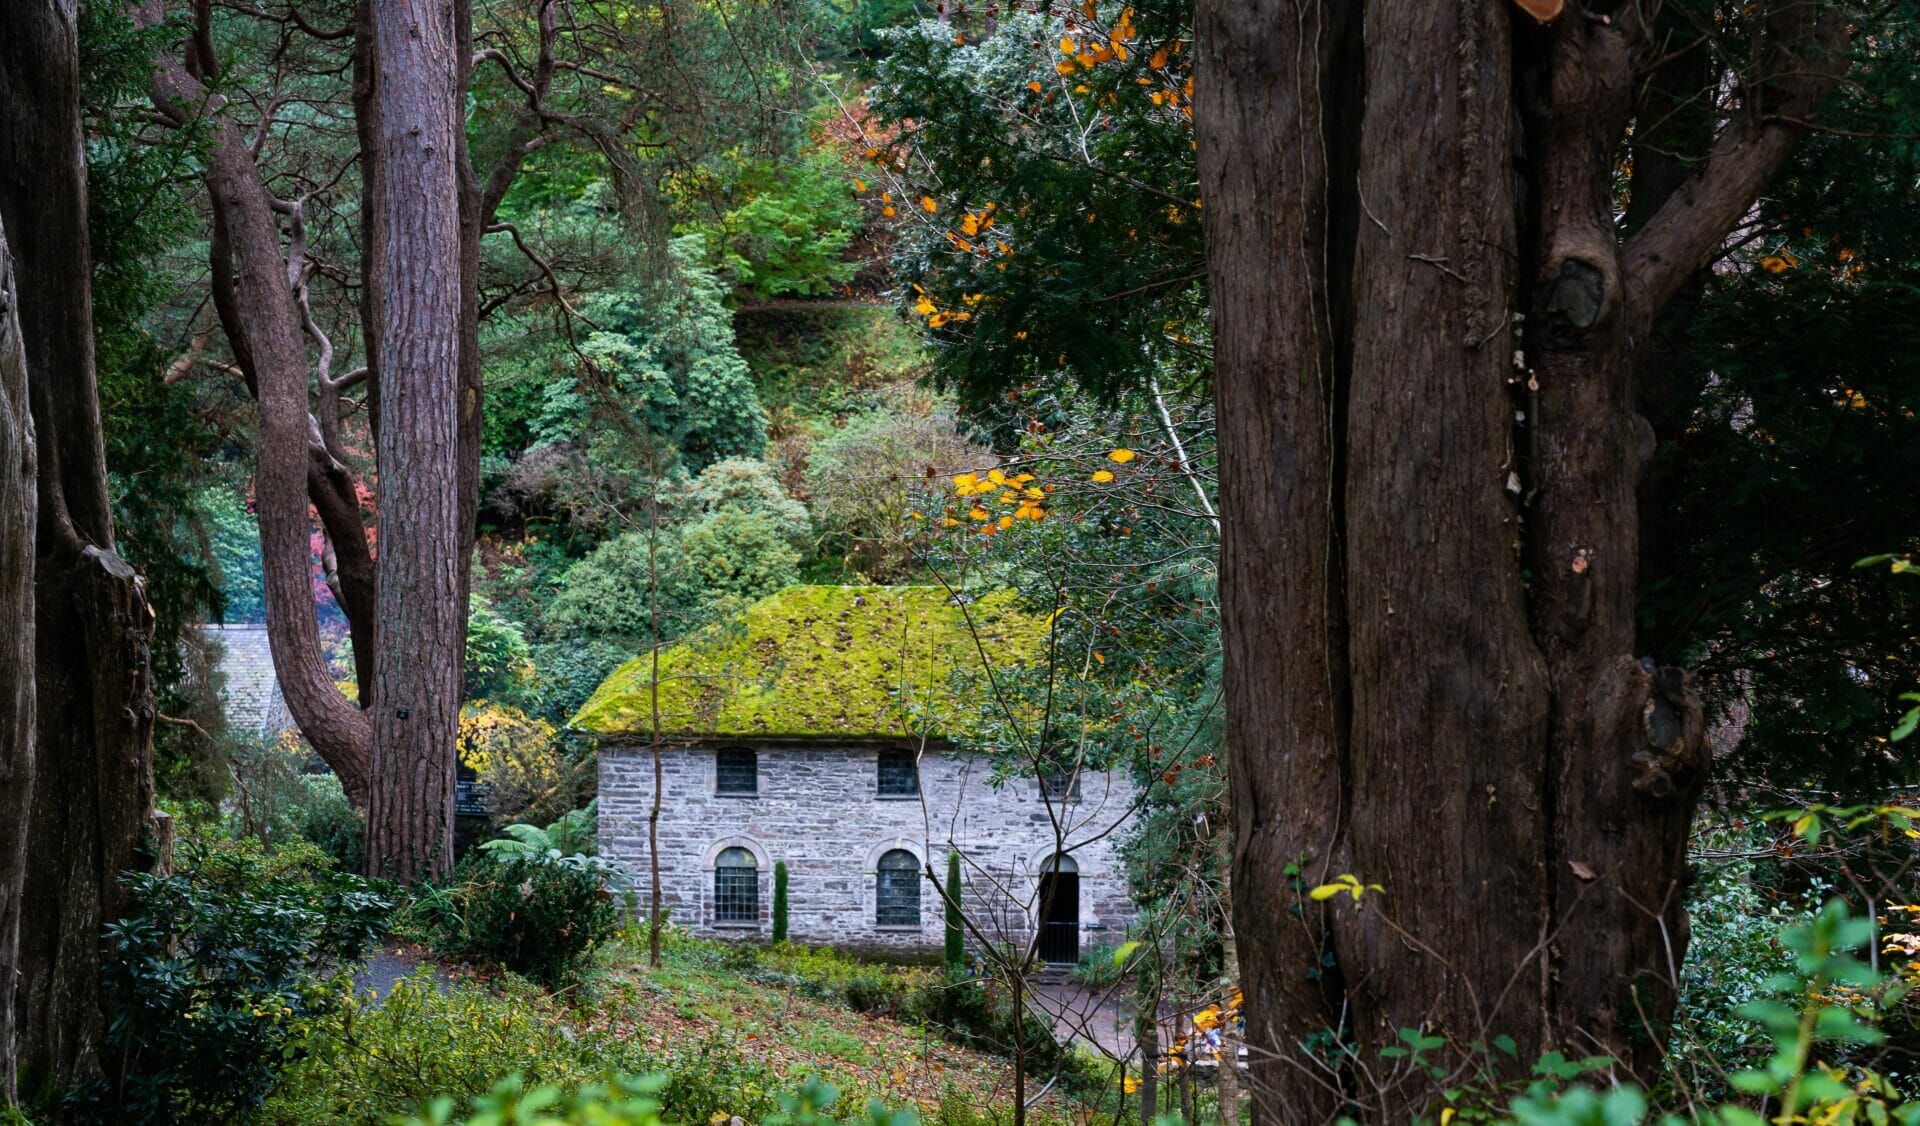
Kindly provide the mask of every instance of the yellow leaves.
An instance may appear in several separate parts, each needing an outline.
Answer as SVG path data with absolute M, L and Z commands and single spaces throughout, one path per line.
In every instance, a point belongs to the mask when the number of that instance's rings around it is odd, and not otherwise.
M 1842 388 L 1839 398 L 1842 405 L 1851 409 L 1865 409 L 1869 403 L 1861 393 L 1850 388 Z
M 1169 54 L 1168 47 L 1162 46 L 1149 58 L 1148 67 L 1155 70 L 1165 69 L 1169 60 Z
M 1125 464 L 1135 459 L 1138 455 L 1133 451 L 1124 447 L 1115 449 L 1107 455 L 1108 459 L 1119 464 Z
M 864 193 L 868 190 L 868 186 L 864 180 L 854 179 L 853 185 L 856 192 L 860 193 Z
M 1092 654 L 1093 659 L 1098 663 L 1103 665 L 1107 662 L 1104 654 L 1098 651 L 1094 651 Z
M 1059 49 L 1061 54 L 1068 56 L 1072 56 L 1078 53 L 1077 45 L 1074 39 L 1070 37 L 1063 37 L 1059 42 Z
M 1799 260 L 1793 254 L 1783 251 L 1779 254 L 1763 256 L 1757 264 L 1770 273 L 1779 274 L 1798 264 Z
M 1378 884 L 1362 884 L 1358 878 L 1348 872 L 1335 877 L 1333 882 L 1313 887 L 1309 892 L 1310 898 L 1316 901 L 1323 901 L 1343 893 L 1350 894 L 1356 902 L 1368 891 L 1384 892 L 1384 888 Z
M 922 295 L 916 300 L 914 308 L 916 312 L 923 316 L 930 316 L 938 311 L 937 307 L 926 295 Z
M 990 518 L 990 514 L 983 508 L 977 506 L 969 510 L 968 514 L 969 518 L 978 521 L 984 521 Z
M 938 207 L 937 203 L 931 196 L 921 196 L 920 205 L 923 210 L 929 214 L 937 212 Z
M 1041 83 L 1037 81 L 1029 81 L 1026 85 L 1030 91 L 1037 94 L 1042 92 L 1043 88 Z
M 1090 480 L 1095 483 L 1103 484 L 1112 482 L 1115 478 L 1112 472 L 1105 470 L 1099 470 L 1092 474 Z
M 1450 1126 L 1456 1115 L 1455 1107 L 1446 1107 L 1441 1112 L 1439 1118 L 1440 1126 Z
M 1128 1076 L 1123 1079 L 1123 1089 L 1124 1093 L 1130 1095 L 1136 1093 L 1140 1088 L 1142 1081 L 1138 1077 Z
M 1077 66 L 1070 58 L 1056 63 L 1054 68 L 1056 72 L 1062 75 L 1071 75 L 1076 71 Z
M 885 205 L 882 209 L 883 216 L 890 218 L 895 217 L 897 213 L 895 208 L 891 205 Z

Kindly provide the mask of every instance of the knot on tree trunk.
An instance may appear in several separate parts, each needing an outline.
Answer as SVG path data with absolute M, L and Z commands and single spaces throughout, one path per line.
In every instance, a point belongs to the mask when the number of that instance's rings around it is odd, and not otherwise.
M 1688 801 L 1704 782 L 1709 763 L 1705 742 L 1704 709 L 1694 688 L 1692 672 L 1675 666 L 1659 666 L 1651 657 L 1643 657 L 1637 662 L 1635 684 L 1642 701 L 1638 711 L 1638 730 L 1627 735 L 1634 748 L 1628 759 L 1635 766 L 1634 791 L 1648 798 L 1664 802 L 1680 797 Z
M 1550 276 L 1541 305 L 1541 314 L 1548 331 L 1561 340 L 1574 341 L 1609 316 L 1617 302 L 1616 289 L 1609 277 L 1609 271 L 1583 258 L 1567 256 Z

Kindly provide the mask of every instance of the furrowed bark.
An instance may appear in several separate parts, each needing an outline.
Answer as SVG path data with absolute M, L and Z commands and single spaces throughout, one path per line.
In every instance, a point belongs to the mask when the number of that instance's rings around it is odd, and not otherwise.
M 18 299 L 4 223 L 0 223 L 0 620 L 14 624 L 0 640 L 0 1108 L 17 1099 L 17 1055 L 16 984 L 22 972 L 18 962 L 20 913 L 26 882 L 26 848 L 34 771 L 35 615 L 33 582 L 37 494 L 34 432 L 28 398 L 26 361 L 18 316 Z
M 138 866 L 151 812 L 151 703 L 147 643 L 153 625 L 141 579 L 113 553 L 114 542 L 94 365 L 86 176 L 79 99 L 77 5 L 51 1 L 17 8 L 0 40 L 0 217 L 10 238 L 15 285 L 33 299 L 19 304 L 16 348 L 23 354 L 36 452 L 38 506 L 33 547 L 33 762 L 27 803 L 24 888 L 18 909 L 18 944 L 0 984 L 14 991 L 20 1084 L 30 1097 L 42 1098 L 99 1075 L 97 1051 L 105 1020 L 100 986 L 101 928 L 121 913 L 120 873 Z
M 1544 892 L 1539 756 L 1548 720 L 1545 670 L 1530 634 L 1520 568 L 1517 500 L 1505 487 L 1512 470 L 1510 376 L 1516 245 L 1511 167 L 1514 144 L 1507 4 L 1485 0 L 1455 4 L 1368 4 L 1366 18 L 1366 105 L 1358 173 L 1361 198 L 1381 222 L 1356 223 L 1352 378 L 1345 402 L 1349 676 L 1353 715 L 1349 751 L 1351 872 L 1388 889 L 1376 910 L 1335 910 L 1337 957 L 1352 966 L 1353 1038 L 1370 1060 L 1408 1028 L 1423 1028 L 1459 1046 L 1506 1032 L 1529 1060 L 1542 1043 L 1537 966 L 1528 973 Z M 1403 1095 L 1361 1091 L 1394 1111 Z
M 378 609 L 381 632 L 372 703 L 374 788 L 368 808 L 368 871 L 407 882 L 451 871 L 456 736 L 461 695 L 467 559 L 461 552 L 472 532 L 463 532 L 461 454 L 463 265 L 458 157 L 462 147 L 460 33 L 455 5 L 445 0 L 412 0 L 375 6 L 375 97 L 380 119 L 379 148 L 383 204 L 376 223 L 384 268 L 379 372 L 382 421 L 377 439 L 382 491 L 382 533 Z
M 1352 207 L 1359 21 L 1356 5 L 1251 0 L 1201 0 L 1197 13 L 1196 131 L 1217 335 L 1214 362 L 1220 457 L 1223 597 L 1228 763 L 1234 801 L 1233 922 L 1240 944 L 1250 1058 L 1250 1093 L 1258 1120 L 1326 1115 L 1340 1100 L 1328 1077 L 1294 1058 L 1303 1039 L 1339 1023 L 1338 978 L 1326 969 L 1327 913 L 1299 890 L 1340 870 L 1347 730 L 1345 600 L 1339 420 L 1350 358 L 1342 337 L 1351 309 L 1343 263 L 1350 260 L 1352 238 L 1328 217 Z
M 1495 0 L 1453 5 L 1339 4 L 1202 1 L 1198 21 L 1197 137 L 1212 288 L 1222 487 L 1225 686 L 1237 839 L 1232 881 L 1258 1121 L 1399 1120 L 1439 1096 L 1420 1071 L 1378 1055 L 1409 1027 L 1445 1038 L 1435 1061 L 1464 1063 L 1471 1042 L 1513 1037 L 1517 1069 L 1547 1050 L 1614 1056 L 1621 1069 L 1653 1080 L 1686 945 L 1684 841 L 1705 768 L 1702 714 L 1687 673 L 1635 655 L 1637 487 L 1651 434 L 1636 412 L 1635 374 L 1659 308 L 1717 253 L 1844 67 L 1845 32 L 1801 0 L 1782 0 L 1766 13 L 1765 76 L 1667 66 L 1655 100 L 1639 93 L 1656 53 L 1630 7 L 1575 5 L 1544 29 Z M 1697 173 L 1666 184 L 1652 168 L 1625 242 L 1615 228 L 1614 162 L 1638 105 L 1696 99 L 1710 107 L 1734 80 L 1742 95 Z M 1306 905 L 1301 888 L 1347 872 L 1387 890 Z M 1698 91 L 1667 88 L 1692 72 Z

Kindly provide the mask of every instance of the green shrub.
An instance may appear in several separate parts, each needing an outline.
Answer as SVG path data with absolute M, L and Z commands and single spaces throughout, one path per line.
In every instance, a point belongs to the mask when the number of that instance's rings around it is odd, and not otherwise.
M 362 817 L 346 796 L 338 778 L 330 773 L 307 773 L 313 756 L 296 734 L 289 733 L 276 740 L 237 740 L 230 757 L 230 767 L 235 783 L 226 829 L 236 836 L 256 838 L 270 850 L 304 840 L 321 848 L 341 871 L 358 872 L 362 866 L 365 827 Z
M 474 1101 L 472 1117 L 455 1118 L 457 1101 L 447 1095 L 434 1099 L 420 1115 L 396 1120 L 406 1126 L 503 1126 L 510 1123 L 539 1123 L 546 1126 L 657 1126 L 670 1121 L 701 1122 L 674 1104 L 674 1078 L 656 1075 L 636 1079 L 623 1077 L 592 1083 L 569 1092 L 556 1084 L 533 1088 L 517 1073 L 496 1083 L 489 1092 Z M 802 1084 L 797 1094 L 777 1096 L 778 1112 L 752 1118 L 769 1126 L 915 1126 L 918 1118 L 909 1111 L 889 1111 L 875 1101 L 863 1116 L 841 1119 L 830 1116 L 840 1095 L 837 1088 L 811 1077 Z M 706 1120 L 716 1122 L 737 1116 L 717 1111 Z
M 305 1057 L 291 1068 L 265 1108 L 264 1122 L 291 1126 L 321 1121 L 374 1125 L 416 1108 L 429 1107 L 417 1121 L 456 1121 L 469 1114 L 478 1122 L 501 1107 L 502 1075 L 514 1097 L 509 1105 L 530 1110 L 528 1092 L 543 1088 L 577 1091 L 620 1075 L 655 1073 L 650 1090 L 674 1122 L 708 1123 L 716 1113 L 758 1122 L 775 1110 L 773 1073 L 718 1036 L 653 1055 L 637 1040 L 597 1029 L 533 984 L 509 976 L 487 988 L 444 987 L 429 970 L 399 982 L 382 1002 L 363 994 L 316 1023 L 308 1038 Z M 560 1099 L 542 1104 L 552 1110 L 570 1105 Z
M 902 975 L 886 973 L 877 969 L 856 975 L 848 980 L 843 989 L 846 1004 L 857 1012 L 879 1015 L 892 1015 L 905 1008 L 910 992 L 907 980 Z
M 949 851 L 944 896 L 944 933 L 943 962 L 950 970 L 964 965 L 965 958 L 961 860 L 958 851 Z
M 1125 959 L 1117 956 L 1119 948 L 1112 944 L 1102 944 L 1094 946 L 1082 952 L 1078 962 L 1070 973 L 1071 981 L 1095 988 L 1105 988 L 1118 984 L 1125 976 Z
M 479 593 L 471 593 L 463 672 L 467 699 L 500 698 L 517 700 L 533 674 L 530 649 L 521 625 L 499 612 Z
M 1051 1070 L 1067 1058 L 1046 1023 L 1028 1011 L 1017 1010 L 1012 999 L 996 981 L 968 976 L 964 971 L 948 970 L 941 979 L 916 990 L 908 1000 L 906 1012 L 911 1018 L 936 1029 L 961 1044 L 1004 1056 L 1013 1056 L 1016 1048 L 1015 1021 L 1024 1021 L 1019 1034 L 1028 1058 L 1028 1066 L 1036 1070 Z
M 788 542 L 775 518 L 764 512 L 725 508 L 685 528 L 680 535 L 680 552 L 703 605 L 731 596 L 746 601 L 758 600 L 798 581 L 800 553 Z
M 552 849 L 490 854 L 483 850 L 461 862 L 451 887 L 422 893 L 413 913 L 425 923 L 428 944 L 446 956 L 491 962 L 551 987 L 571 980 L 592 950 L 616 934 L 621 913 L 610 884 L 614 866 L 598 857 L 559 854 Z
M 729 509 L 761 513 L 771 519 L 782 535 L 795 547 L 802 547 L 811 536 L 811 521 L 805 506 L 789 496 L 772 469 L 766 462 L 747 458 L 729 458 L 714 463 L 701 472 L 689 491 L 688 504 L 698 515 L 709 516 Z
M 290 1070 L 266 1107 L 266 1121 L 292 1125 L 315 1122 L 384 1123 L 389 1115 L 423 1105 L 434 1096 L 454 1095 L 460 1108 L 502 1076 L 517 1073 L 536 1084 L 582 1085 L 610 1070 L 649 1069 L 653 1063 L 608 1038 L 578 1035 L 567 1023 L 567 1014 L 556 1002 L 530 983 L 507 977 L 488 989 L 461 986 L 447 989 L 431 970 L 425 969 L 396 984 L 383 1001 L 362 995 L 319 1020 L 307 1039 L 305 1057 Z
M 789 926 L 788 921 L 789 870 L 786 862 L 782 860 L 775 863 L 773 883 L 772 924 L 772 941 L 778 945 L 787 941 Z
M 303 1026 L 326 1018 L 340 1003 L 345 990 L 343 967 L 357 961 L 379 939 L 391 904 L 378 887 L 356 876 L 337 873 L 317 847 L 302 844 L 270 852 L 255 840 L 206 843 L 188 840 L 179 845 L 177 872 L 167 876 L 130 872 L 124 879 L 133 913 L 105 928 L 113 955 L 106 968 L 110 1013 L 103 1067 L 111 1081 L 78 1096 L 103 1118 L 161 1122 L 245 1117 L 264 1099 L 287 1059 L 298 1055 Z

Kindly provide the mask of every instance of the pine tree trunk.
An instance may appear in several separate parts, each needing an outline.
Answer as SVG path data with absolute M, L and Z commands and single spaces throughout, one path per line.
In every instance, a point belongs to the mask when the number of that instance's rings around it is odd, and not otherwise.
M 115 555 L 94 364 L 86 180 L 79 99 L 76 5 L 54 1 L 18 7 L 0 39 L 0 217 L 11 239 L 15 285 L 32 299 L 17 306 L 36 446 L 38 507 L 33 562 L 35 729 L 18 947 L 4 983 L 15 992 L 20 1082 L 31 1095 L 44 1096 L 98 1074 L 97 1047 L 105 1025 L 100 986 L 101 928 L 120 914 L 120 873 L 138 866 L 152 801 L 150 688 L 147 645 L 153 621 L 139 577 Z
M 27 372 L 18 314 L 18 299 L 4 226 L 0 222 L 0 622 L 8 625 L 0 639 L 0 1108 L 16 1100 L 17 1025 L 14 983 L 21 972 L 17 959 L 33 769 L 35 691 L 33 570 L 37 500 L 34 430 L 28 400 Z
M 1767 14 L 1768 107 L 1729 119 L 1694 177 L 1624 242 L 1613 228 L 1612 165 L 1652 50 L 1630 7 L 1588 6 L 1542 29 L 1501 0 L 1450 5 L 1202 0 L 1196 117 L 1215 327 L 1222 508 L 1225 683 L 1236 834 L 1232 879 L 1257 1121 L 1406 1118 L 1437 1095 L 1417 1070 L 1383 1068 L 1378 1052 L 1410 1027 L 1445 1037 L 1453 1061 L 1471 1042 L 1513 1036 L 1521 1069 L 1547 1048 L 1614 1055 L 1623 1071 L 1652 1079 L 1684 949 L 1684 842 L 1705 766 L 1700 710 L 1686 672 L 1635 656 L 1636 484 L 1645 456 L 1632 379 L 1653 318 L 1750 206 L 1844 65 L 1845 30 L 1786 0 Z M 1363 1066 L 1301 1064 L 1299 1044 L 1330 1030 Z M 1344 872 L 1386 891 L 1316 903 L 1303 892 Z
M 383 259 L 379 364 L 381 423 L 377 437 L 382 513 L 377 612 L 379 635 L 371 710 L 374 731 L 367 859 L 369 873 L 409 882 L 451 870 L 456 738 L 461 697 L 468 561 L 462 549 L 472 533 L 463 531 L 461 452 L 461 314 L 464 291 L 457 158 L 462 146 L 460 35 L 453 3 L 417 0 L 374 6 L 382 207 L 376 234 Z
M 149 86 L 157 109 L 179 127 L 199 121 L 208 133 L 203 172 L 214 222 L 210 253 L 216 307 L 238 364 L 250 379 L 260 415 L 255 440 L 254 494 L 260 532 L 268 637 L 278 682 L 300 731 L 340 779 L 348 796 L 363 808 L 368 799 L 371 729 L 367 716 L 337 689 L 320 644 L 312 586 L 309 505 L 310 435 L 313 429 L 305 338 L 271 197 L 262 183 L 249 145 L 230 115 L 208 113 L 210 97 L 204 84 L 171 50 L 160 51 Z M 155 2 L 137 12 L 138 21 L 149 26 L 163 15 Z

